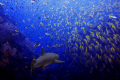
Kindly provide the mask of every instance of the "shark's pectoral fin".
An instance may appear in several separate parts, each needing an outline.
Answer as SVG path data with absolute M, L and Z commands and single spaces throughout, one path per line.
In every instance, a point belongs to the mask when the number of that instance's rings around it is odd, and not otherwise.
M 56 59 L 52 62 L 55 63 L 61 63 L 65 61 L 61 61 Z
M 46 70 L 45 66 L 40 66 L 41 69 Z

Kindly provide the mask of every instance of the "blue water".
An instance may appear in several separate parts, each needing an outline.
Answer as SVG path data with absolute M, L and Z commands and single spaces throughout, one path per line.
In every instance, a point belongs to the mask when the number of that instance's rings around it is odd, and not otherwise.
M 26 79 L 35 80 L 113 80 L 120 79 L 120 26 L 120 4 L 119 0 L 45 0 L 32 0 L 35 2 L 31 2 L 31 0 L 1 0 L 0 3 L 0 61 L 0 79 L 5 80 L 28 80 Z M 55 53 L 59 55 L 59 60 L 66 61 L 63 63 L 53 63 L 45 67 L 46 71 L 38 67 L 30 77 L 31 70 L 30 68 L 32 59 L 37 58 L 42 54 L 42 46 L 45 50 L 45 53 L 51 52 Z

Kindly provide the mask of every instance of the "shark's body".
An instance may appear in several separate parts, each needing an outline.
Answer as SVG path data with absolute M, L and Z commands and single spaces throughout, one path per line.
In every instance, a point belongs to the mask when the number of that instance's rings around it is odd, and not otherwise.
M 44 48 L 42 48 L 42 54 L 39 58 L 35 59 L 32 60 L 31 65 L 31 71 L 32 73 L 32 68 L 37 69 L 35 68 L 39 67 L 43 69 L 45 69 L 45 65 L 46 66 L 52 63 L 61 63 L 65 61 L 56 60 L 59 58 L 59 55 L 54 53 L 45 53 Z

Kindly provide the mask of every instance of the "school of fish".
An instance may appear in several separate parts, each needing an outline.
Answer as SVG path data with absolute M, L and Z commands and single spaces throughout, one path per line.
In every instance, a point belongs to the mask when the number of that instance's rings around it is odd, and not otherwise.
M 111 63 L 116 62 L 120 64 L 120 35 L 120 4 L 119 0 L 95 0 L 91 0 L 86 3 L 84 2 L 88 0 L 84 0 L 81 1 L 77 0 L 60 0 L 54 1 L 46 0 L 48 1 L 40 0 L 32 0 L 27 1 L 23 0 L 23 2 L 19 1 L 17 1 L 14 3 L 8 0 L 1 0 L 0 4 L 5 10 L 5 14 L 9 15 L 15 19 L 16 23 L 15 23 L 17 27 L 21 30 L 24 30 L 28 37 L 33 39 L 37 43 L 33 46 L 36 47 L 40 47 L 44 46 L 45 49 L 49 51 L 50 50 L 56 50 L 63 51 L 68 54 L 62 54 L 65 55 L 69 55 L 73 57 L 73 60 L 76 60 L 76 57 L 79 58 L 80 62 L 87 66 L 91 64 L 93 64 L 96 69 L 98 68 L 97 64 L 99 61 L 103 61 L 102 64 L 102 68 L 105 68 L 108 63 L 111 64 L 112 69 L 115 66 Z M 14 36 L 18 34 L 19 32 L 17 29 L 12 35 Z M 108 73 L 111 70 L 107 69 Z M 91 70 L 93 67 L 92 65 Z

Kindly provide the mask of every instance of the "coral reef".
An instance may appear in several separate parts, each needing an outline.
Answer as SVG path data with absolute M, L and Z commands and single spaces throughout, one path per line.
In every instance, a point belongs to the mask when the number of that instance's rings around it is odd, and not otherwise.
M 12 23 L 11 19 L 8 19 L 7 16 L 1 13 L 0 14 L 0 79 L 6 79 L 4 80 L 13 79 L 24 79 L 25 75 L 29 72 L 29 68 L 28 71 L 25 67 L 25 66 L 29 66 L 30 63 L 32 59 L 31 57 L 35 52 L 35 50 L 34 43 L 29 40 L 23 32 L 19 31 L 19 29 L 13 24 L 15 23 Z M 8 75 L 6 78 L 5 75 Z

